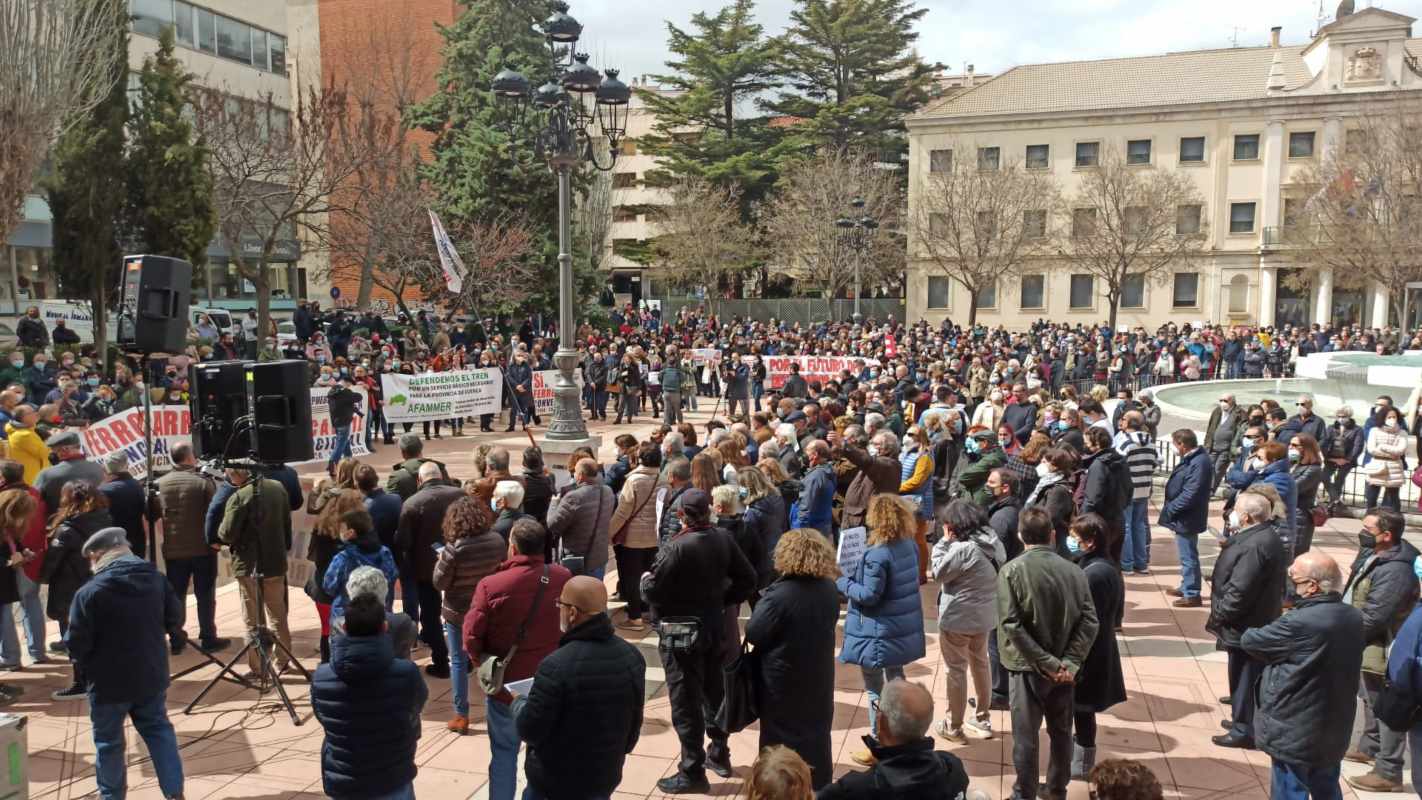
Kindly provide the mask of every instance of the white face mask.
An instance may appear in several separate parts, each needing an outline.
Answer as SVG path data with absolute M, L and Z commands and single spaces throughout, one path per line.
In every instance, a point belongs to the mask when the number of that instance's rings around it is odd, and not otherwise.
M 1241 527 L 1241 519 L 1237 511 L 1231 511 L 1229 517 L 1229 522 L 1232 527 L 1237 528 Z
M 1049 464 L 1043 461 L 1036 466 L 1036 471 L 1039 478 L 1044 477 L 1051 473 L 1051 468 Z
M 870 444 L 867 449 L 870 455 L 876 457 L 879 455 L 879 447 L 874 444 Z

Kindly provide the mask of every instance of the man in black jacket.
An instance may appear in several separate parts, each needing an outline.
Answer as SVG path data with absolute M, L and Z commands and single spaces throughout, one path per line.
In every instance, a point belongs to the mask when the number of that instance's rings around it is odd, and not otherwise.
M 681 743 L 681 756 L 676 774 L 658 781 L 658 789 L 667 794 L 708 793 L 707 767 L 724 779 L 732 776 L 727 732 L 719 729 L 713 721 L 724 696 L 722 653 L 724 608 L 741 604 L 755 588 L 756 573 L 728 533 L 711 525 L 710 497 L 700 489 L 689 489 L 682 496 L 676 513 L 682 524 L 682 531 L 662 545 L 649 573 L 642 577 L 642 592 L 660 621 L 658 650 L 665 672 L 673 726 Z M 683 628 L 683 635 L 673 635 L 672 626 Z M 703 743 L 708 735 L 712 743 L 708 749 Z
M 105 461 L 105 480 L 97 487 L 107 500 L 109 512 L 115 524 L 126 531 L 130 548 L 139 559 L 144 558 L 147 551 L 147 544 L 143 521 L 146 503 L 145 489 L 129 473 L 128 457 L 125 451 L 120 450 L 109 454 Z
M 558 649 L 541 661 L 528 694 L 515 697 L 511 710 L 521 739 L 528 744 L 525 767 L 529 788 L 525 800 L 600 797 L 610 796 L 620 783 L 625 759 L 637 743 L 643 718 L 646 663 L 638 650 L 615 635 L 607 612 L 607 593 L 603 582 L 595 578 L 577 575 L 565 584 L 557 603 L 562 636 Z
M 926 735 L 934 719 L 934 705 L 932 695 L 920 685 L 898 678 L 885 686 L 878 707 L 877 742 L 866 736 L 865 741 L 876 759 L 875 765 L 867 772 L 852 772 L 816 792 L 816 800 L 876 800 L 887 797 L 962 798 L 968 790 L 968 777 L 961 761 L 955 755 L 934 750 L 934 741 Z
M 1240 639 L 1240 648 L 1264 665 L 1254 720 L 1256 745 L 1272 759 L 1272 781 L 1276 796 L 1301 797 L 1306 794 L 1320 798 L 1338 795 L 1341 760 L 1348 747 L 1349 727 L 1337 722 L 1354 718 L 1358 680 L 1352 677 L 1361 669 L 1363 646 L 1363 619 L 1359 611 L 1341 601 L 1341 571 L 1333 559 L 1319 551 L 1308 551 L 1293 562 L 1288 575 L 1298 598 L 1292 611 L 1265 626 L 1248 629 Z
M 518 351 L 509 365 L 506 378 L 512 389 L 510 396 L 509 425 L 505 432 L 513 432 L 517 421 L 522 415 L 524 429 L 535 418 L 532 369 L 528 364 L 526 352 Z
M 1253 748 L 1255 744 L 1253 722 L 1256 684 L 1263 665 L 1240 647 L 1240 638 L 1246 629 L 1270 624 L 1280 616 L 1283 591 L 1283 546 L 1272 519 L 1271 503 L 1266 496 L 1246 492 L 1239 495 L 1234 511 L 1240 531 L 1226 541 L 1216 562 L 1212 578 L 1212 603 L 1206 630 L 1216 635 L 1227 653 L 1229 683 L 1232 701 L 1233 724 L 1228 734 L 1212 737 L 1217 746 L 1236 748 Z
M 39 317 L 39 310 L 37 306 L 30 306 L 27 310 L 25 316 L 20 319 L 16 327 L 16 334 L 21 347 L 33 349 L 43 349 L 49 344 L 49 334 L 44 324 Z
M 335 443 L 328 460 L 327 473 L 333 475 L 335 466 L 343 458 L 351 456 L 351 428 L 353 417 L 357 415 L 364 416 L 358 407 L 362 397 L 351 389 L 352 379 L 347 375 L 342 377 L 340 383 L 329 391 L 327 397 L 328 411 L 335 434 Z

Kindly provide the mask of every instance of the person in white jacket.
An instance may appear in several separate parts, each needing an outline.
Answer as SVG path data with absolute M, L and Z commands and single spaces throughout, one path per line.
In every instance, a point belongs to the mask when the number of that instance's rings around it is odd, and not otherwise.
M 982 427 L 994 431 L 1002 421 L 1005 410 L 1003 392 L 999 389 L 992 389 L 989 394 L 987 402 L 980 403 L 975 409 L 971 420 L 970 427 Z
M 949 716 L 935 727 L 938 735 L 955 744 L 966 744 L 969 735 L 981 739 L 991 738 L 990 708 L 991 680 L 988 652 L 988 635 L 997 623 L 995 599 L 997 572 L 1007 559 L 1002 541 L 988 525 L 985 513 L 970 501 L 955 500 L 943 511 L 942 537 L 934 546 L 930 559 L 930 575 L 940 583 L 939 606 L 940 649 L 946 667 Z M 966 673 L 971 670 L 976 699 L 975 719 L 966 721 Z
M 1388 406 L 1381 410 L 1374 426 L 1369 432 L 1365 446 L 1369 460 L 1363 467 L 1366 486 L 1365 491 L 1366 507 L 1371 508 L 1379 506 L 1379 495 L 1382 495 L 1381 506 L 1400 512 L 1400 489 L 1405 479 L 1403 464 L 1407 447 L 1407 437 L 1401 426 L 1401 410 Z

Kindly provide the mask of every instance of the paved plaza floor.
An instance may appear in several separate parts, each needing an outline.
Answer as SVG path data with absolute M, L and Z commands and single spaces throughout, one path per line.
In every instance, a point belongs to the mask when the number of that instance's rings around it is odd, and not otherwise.
M 1157 774 L 1169 798 L 1251 800 L 1268 797 L 1269 759 L 1261 753 L 1216 748 L 1210 741 L 1229 711 L 1216 698 L 1227 693 L 1225 656 L 1204 629 L 1208 608 L 1173 609 L 1164 590 L 1177 585 L 1179 575 L 1173 539 L 1159 528 L 1154 532 L 1151 577 L 1127 577 L 1125 622 L 1120 641 L 1128 701 L 1099 716 L 1099 758 L 1126 757 L 1143 761 Z M 181 711 L 216 671 L 209 667 L 175 682 L 168 693 L 170 716 L 177 730 L 186 776 L 186 797 L 279 800 L 322 796 L 320 768 L 321 727 L 311 715 L 306 684 L 296 675 L 284 679 L 303 722 L 295 727 L 274 698 L 222 683 L 191 716 Z M 94 795 L 94 748 L 84 701 L 51 702 L 48 694 L 68 682 L 69 664 L 62 659 L 4 676 L 27 691 L 8 711 L 28 716 L 30 797 L 63 800 Z M 460 736 L 444 730 L 451 713 L 448 682 L 427 677 L 430 691 L 418 753 L 417 796 L 443 799 L 487 797 L 489 745 L 481 706 L 474 711 L 469 735 Z M 614 798 L 658 798 L 655 781 L 673 771 L 678 752 L 659 663 L 648 665 L 648 700 L 642 734 Z M 995 800 L 1010 796 L 1012 737 L 1008 712 L 992 712 L 996 738 L 958 747 L 936 740 L 964 760 L 972 785 Z M 837 775 L 855 768 L 849 757 L 867 731 L 866 702 L 858 668 L 839 664 L 836 670 L 834 745 Z M 908 677 L 932 689 L 940 716 L 946 712 L 944 667 L 937 656 L 934 585 L 921 592 L 929 656 L 908 668 Z M 299 589 L 292 589 L 290 620 L 296 653 L 310 669 L 316 668 L 319 628 L 315 608 Z M 487 439 L 522 448 L 526 437 L 501 434 L 444 438 L 428 446 L 427 455 L 447 461 L 454 476 L 467 476 L 472 445 Z M 710 775 L 713 796 L 739 796 L 756 752 L 758 732 L 754 727 L 731 738 L 736 777 L 725 781 Z M 1335 519 L 1319 530 L 1314 543 L 1347 566 L 1356 547 L 1357 521 Z M 130 727 L 130 798 L 160 798 L 153 769 Z M 221 634 L 237 639 L 242 635 L 237 588 L 231 584 L 219 590 L 218 621 Z M 610 457 L 612 436 L 624 432 L 644 436 L 651 424 L 594 426 L 604 437 L 604 455 Z M 383 447 L 369 459 L 384 472 L 398 458 L 393 447 Z M 655 653 L 655 635 L 631 637 L 649 657 Z M 1074 800 L 1087 798 L 1087 785 L 1076 781 L 1068 794 Z M 174 660 L 175 670 L 198 662 L 190 652 Z M 1206 547 L 1206 571 L 1214 558 L 1213 545 Z M 705 421 L 705 409 L 690 420 Z

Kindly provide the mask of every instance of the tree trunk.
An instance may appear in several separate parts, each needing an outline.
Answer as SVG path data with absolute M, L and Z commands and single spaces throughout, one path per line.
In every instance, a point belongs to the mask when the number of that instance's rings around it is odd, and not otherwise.
M 1114 291 L 1107 294 L 1109 310 L 1108 323 L 1114 337 L 1116 330 L 1116 324 L 1118 313 L 1120 298 L 1120 291 Z
M 270 321 L 270 288 L 268 266 L 268 262 L 270 247 L 270 242 L 262 253 L 260 262 L 256 266 L 256 271 L 253 282 L 256 294 L 257 326 L 257 360 L 265 360 L 268 332 Z
M 106 280 L 106 270 L 101 268 L 94 271 L 92 278 L 90 303 L 96 353 L 100 366 L 100 374 L 108 375 L 109 362 L 107 349 L 106 312 L 107 289 Z
M 968 326 L 970 329 L 975 326 L 978 309 L 978 293 L 970 290 L 970 304 L 968 320 Z
M 374 282 L 373 274 L 374 266 L 373 258 L 368 253 L 364 258 L 361 267 L 358 292 L 356 300 L 356 309 L 361 310 L 369 308 Z

